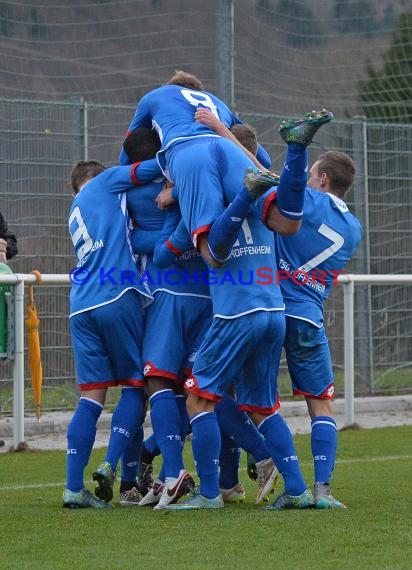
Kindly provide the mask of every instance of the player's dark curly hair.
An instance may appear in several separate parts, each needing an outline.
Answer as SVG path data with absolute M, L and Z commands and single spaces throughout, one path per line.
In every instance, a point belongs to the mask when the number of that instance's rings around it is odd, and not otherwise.
M 156 131 L 146 128 L 138 128 L 127 136 L 123 144 L 123 148 L 128 156 L 131 163 L 134 163 L 154 158 L 161 146 L 159 137 Z

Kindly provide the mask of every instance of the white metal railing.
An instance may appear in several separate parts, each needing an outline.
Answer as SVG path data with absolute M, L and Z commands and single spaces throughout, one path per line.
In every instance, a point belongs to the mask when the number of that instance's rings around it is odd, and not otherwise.
M 17 449 L 18 444 L 24 441 L 24 331 L 25 309 L 24 297 L 25 293 L 25 284 L 37 284 L 37 277 L 33 274 L 18 274 L 0 274 L 0 284 L 10 284 L 14 286 L 14 309 L 15 320 L 14 324 L 15 332 L 15 341 L 13 367 L 13 441 L 14 449 Z M 69 275 L 49 274 L 41 274 L 42 283 L 52 285 L 61 284 L 70 285 Z
M 412 283 L 412 274 L 390 275 L 343 274 L 338 277 L 338 283 L 343 286 L 344 304 L 344 391 L 345 413 L 344 425 L 348 427 L 354 424 L 354 330 L 354 293 L 356 284 L 363 284 L 380 285 L 385 284 L 396 285 Z M 15 288 L 14 302 L 15 306 L 15 352 L 13 364 L 13 410 L 14 444 L 15 450 L 19 443 L 24 441 L 24 316 L 25 308 L 24 304 L 25 284 L 37 284 L 37 277 L 33 274 L 0 274 L 0 284 L 12 284 Z M 42 283 L 52 285 L 60 284 L 70 285 L 69 275 L 57 274 L 42 274 Z

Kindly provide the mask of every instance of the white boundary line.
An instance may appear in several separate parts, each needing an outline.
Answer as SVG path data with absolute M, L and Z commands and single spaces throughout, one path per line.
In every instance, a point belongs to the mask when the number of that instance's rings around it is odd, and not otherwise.
M 340 465 L 361 463 L 393 461 L 412 460 L 412 455 L 399 455 L 397 456 L 388 456 L 365 458 L 336 460 L 336 463 Z M 26 484 L 0 487 L 0 492 L 13 491 L 32 489 L 40 489 L 45 488 L 60 487 L 64 488 L 66 482 L 55 482 L 51 483 L 46 483 Z M 301 466 L 308 466 L 312 465 L 312 462 L 307 462 L 301 462 Z M 245 472 L 247 468 L 240 468 L 239 471 Z

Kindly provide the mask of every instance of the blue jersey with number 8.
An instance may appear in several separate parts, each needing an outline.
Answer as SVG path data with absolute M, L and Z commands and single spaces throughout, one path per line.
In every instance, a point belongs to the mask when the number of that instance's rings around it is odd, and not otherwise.
M 107 169 L 87 182 L 74 199 L 69 212 L 69 229 L 77 260 L 77 267 L 71 274 L 72 287 L 70 295 L 70 316 L 113 302 L 129 289 L 135 289 L 150 301 L 152 297 L 147 285 L 143 282 L 135 264 L 129 239 L 130 228 L 126 206 L 126 195 L 124 191 L 135 186 L 135 167 L 115 167 Z

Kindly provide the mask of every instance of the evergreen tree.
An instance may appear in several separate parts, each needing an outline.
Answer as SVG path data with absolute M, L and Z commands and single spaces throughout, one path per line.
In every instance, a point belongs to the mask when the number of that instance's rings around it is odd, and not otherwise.
M 359 96 L 364 114 L 368 118 L 372 120 L 400 122 L 412 122 L 412 12 L 409 13 L 401 15 L 399 21 L 399 27 L 394 36 L 391 45 L 384 55 L 382 68 L 376 72 L 371 66 L 368 71 L 369 78 L 361 83 Z

